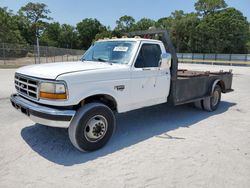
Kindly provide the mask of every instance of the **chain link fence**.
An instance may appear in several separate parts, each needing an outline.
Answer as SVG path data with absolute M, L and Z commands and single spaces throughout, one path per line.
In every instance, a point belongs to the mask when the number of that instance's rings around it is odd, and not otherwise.
M 80 59 L 84 52 L 83 50 L 68 49 L 52 47 L 44 46 L 40 46 L 40 57 L 37 56 L 37 49 L 36 45 L 18 44 L 0 43 L 0 67 L 17 67 L 26 65 L 42 63 L 61 62 L 65 62 L 76 61 Z
M 201 63 L 208 64 L 225 65 L 229 65 L 246 66 L 250 66 L 250 54 L 207 54 L 189 53 L 178 53 L 177 55 L 180 62 L 187 63 Z
M 68 49 L 52 47 L 44 46 L 40 46 L 40 57 L 37 56 L 37 49 L 36 45 L 18 44 L 0 43 L 0 68 L 13 67 L 18 67 L 26 65 L 42 63 L 61 62 L 68 62 L 75 61 L 79 60 L 82 55 L 85 54 L 83 50 Z M 231 65 L 250 66 L 250 54 L 209 54 L 187 53 L 178 53 L 179 62 L 186 63 L 195 63 L 212 64 L 227 65 Z

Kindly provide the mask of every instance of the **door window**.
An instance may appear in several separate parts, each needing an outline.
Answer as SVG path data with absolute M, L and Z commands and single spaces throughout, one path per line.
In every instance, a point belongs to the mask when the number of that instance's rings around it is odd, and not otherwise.
M 137 68 L 152 67 L 157 67 L 159 66 L 159 62 L 161 57 L 161 50 L 159 45 L 155 44 L 143 44 L 138 55 L 137 59 L 135 63 L 135 67 Z

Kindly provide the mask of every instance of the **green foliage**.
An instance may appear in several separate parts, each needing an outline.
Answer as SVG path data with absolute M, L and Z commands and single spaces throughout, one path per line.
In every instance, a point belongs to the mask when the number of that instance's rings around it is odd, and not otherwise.
M 198 14 L 192 13 L 186 14 L 182 11 L 176 11 L 169 17 L 163 18 L 159 20 L 156 25 L 159 27 L 167 29 L 169 32 L 172 40 L 178 52 L 219 53 L 247 53 L 247 41 L 249 41 L 249 24 L 246 19 L 241 12 L 233 8 L 226 8 L 228 9 L 218 10 L 215 12 L 208 14 L 204 18 L 199 18 Z
M 10 11 L 6 8 L 1 8 L 0 6 L 0 42 L 11 43 L 25 43 L 25 41 L 21 35 L 21 34 L 18 28 L 18 21 L 11 11 Z
M 248 41 L 246 45 L 247 47 L 247 51 L 249 55 L 250 53 L 250 23 L 249 25 L 248 36 L 248 40 L 246 41 Z
M 247 49 L 248 53 L 247 51 L 248 55 L 250 52 L 250 39 L 247 43 Z
M 50 46 L 59 47 L 59 42 L 61 41 L 59 41 L 61 33 L 61 27 L 59 23 L 57 22 L 49 24 L 48 24 L 46 28 L 41 36 L 40 43 L 41 41 L 41 45 L 46 45 Z
M 198 0 L 195 4 L 195 8 L 198 13 L 199 14 L 204 16 L 215 12 L 218 10 L 222 9 L 227 7 L 227 3 L 226 5 L 225 0 Z
M 100 33 L 105 30 L 105 27 L 96 19 L 85 19 L 83 20 L 77 24 L 77 27 L 76 27 L 79 34 L 80 46 L 80 48 L 87 49 L 91 44 L 93 40 L 98 33 Z
M 59 39 L 59 46 L 62 48 L 69 48 L 74 49 L 78 48 L 79 44 L 79 41 L 77 32 L 75 28 L 75 27 L 72 26 L 67 24 L 63 24 L 62 26 L 61 24 L 61 33 Z
M 125 33 L 131 31 L 131 30 L 135 23 L 135 19 L 133 17 L 126 15 L 121 17 L 120 16 L 119 20 L 116 21 L 117 26 L 116 26 L 115 30 L 121 33 Z
M 132 28 L 132 30 L 146 30 L 150 28 L 150 27 L 154 27 L 155 25 L 155 21 L 151 19 L 145 18 L 143 18 L 140 20 L 135 24 L 134 25 Z
M 40 38 L 41 45 L 58 47 L 63 48 L 78 48 L 78 36 L 76 31 L 74 27 L 70 25 L 66 24 L 61 25 L 57 22 L 55 22 L 47 25 L 46 28 Z
M 17 22 L 18 28 L 22 36 L 25 40 L 26 42 L 30 44 L 34 44 L 36 39 L 35 32 L 35 28 L 32 28 L 30 23 L 28 19 L 25 16 L 21 15 L 15 15 Z
M 43 31 L 46 27 L 47 23 L 46 21 L 53 19 L 52 18 L 47 16 L 50 12 L 50 11 L 44 3 L 33 3 L 31 2 L 20 8 L 19 12 L 18 12 L 22 22 L 25 24 L 25 27 L 20 26 L 22 31 L 23 31 L 23 34 L 28 41 L 29 39 L 27 38 L 31 37 L 34 44 L 36 36 L 39 37 Z M 30 41 L 28 42 L 32 43 L 32 41 Z
M 170 29 L 172 26 L 173 22 L 173 18 L 171 17 L 165 17 L 161 18 L 155 23 L 157 28 L 164 28 L 168 30 L 170 30 Z
M 113 34 L 111 30 L 109 29 L 111 28 L 105 28 L 102 32 L 98 33 L 95 37 L 95 41 L 100 40 L 98 39 L 110 38 L 114 35 Z
M 51 12 L 44 3 L 29 3 L 25 6 L 21 7 L 17 15 L 14 14 L 6 8 L 0 8 L 0 42 L 17 43 L 25 43 L 34 44 L 36 40 L 36 36 L 39 36 L 41 44 L 51 46 L 66 48 L 82 48 L 87 49 L 93 41 L 104 38 L 110 38 L 113 36 L 121 37 L 124 33 L 139 30 L 146 30 L 152 27 L 168 29 L 171 38 L 178 52 L 222 53 L 250 53 L 250 35 L 249 24 L 241 12 L 233 8 L 228 8 L 224 0 L 198 0 L 195 4 L 196 13 L 185 13 L 181 10 L 173 12 L 170 16 L 161 18 L 157 21 L 147 18 L 143 18 L 136 22 L 133 17 L 126 15 L 119 18 L 116 22 L 116 26 L 113 30 L 103 25 L 96 19 L 85 19 L 78 23 L 76 27 L 66 24 L 59 24 L 58 22 L 48 23 L 51 18 L 47 15 Z
M 241 12 L 233 8 L 228 8 L 223 10 L 222 10 L 210 15 L 206 16 L 200 23 L 197 28 L 200 36 L 198 40 L 200 44 L 201 52 L 214 53 L 212 52 L 221 53 L 247 53 L 247 42 L 249 38 L 249 24 L 246 19 Z
M 173 14 L 173 18 L 174 20 L 172 24 L 171 31 L 171 36 L 173 41 L 176 46 L 178 52 L 183 51 L 187 51 L 191 52 L 196 50 L 197 46 L 196 45 L 196 41 L 199 36 L 197 36 L 197 30 L 196 28 L 200 21 L 197 16 L 197 15 L 193 13 L 187 14 L 182 13 L 184 12 L 175 12 L 175 14 Z

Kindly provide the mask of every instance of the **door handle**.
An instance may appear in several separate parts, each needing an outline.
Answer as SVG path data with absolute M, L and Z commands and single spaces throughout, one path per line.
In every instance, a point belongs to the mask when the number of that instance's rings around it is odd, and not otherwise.
M 152 69 L 149 68 L 144 68 L 141 70 L 145 71 L 143 70 L 148 71 Z

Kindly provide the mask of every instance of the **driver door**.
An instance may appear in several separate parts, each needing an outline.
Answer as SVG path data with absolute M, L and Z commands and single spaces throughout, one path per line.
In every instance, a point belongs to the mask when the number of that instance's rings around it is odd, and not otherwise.
M 157 87 L 157 78 L 159 74 L 159 64 L 161 57 L 162 52 L 160 46 L 158 45 L 159 44 L 142 42 L 140 48 L 140 50 L 137 56 L 136 60 L 132 69 L 131 81 L 131 95 L 132 109 L 136 109 L 139 108 L 153 105 L 157 103 Z

